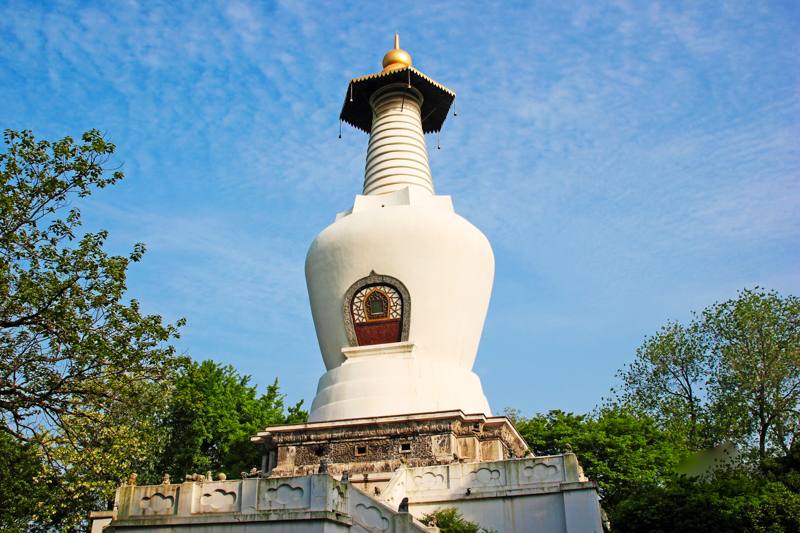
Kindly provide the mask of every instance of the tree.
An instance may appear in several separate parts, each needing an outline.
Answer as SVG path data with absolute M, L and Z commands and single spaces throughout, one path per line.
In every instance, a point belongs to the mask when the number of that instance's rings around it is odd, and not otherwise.
M 788 453 L 794 444 L 800 419 L 800 300 L 794 296 L 782 297 L 774 291 L 767 292 L 757 287 L 740 291 L 737 298 L 709 306 L 687 326 L 671 323 L 645 341 L 632 365 L 618 374 L 622 381 L 621 390 L 615 392 L 620 403 L 654 417 L 663 429 L 684 442 L 687 449 L 695 450 L 731 440 L 751 448 L 760 462 L 773 453 Z
M 663 533 L 679 531 L 701 531 L 711 533 L 748 533 L 753 532 L 788 533 L 800 530 L 800 496 L 792 493 L 779 483 L 773 483 L 744 472 L 722 472 L 710 480 L 672 476 L 664 479 L 661 484 L 643 484 L 615 509 L 611 515 L 612 530 L 622 533 Z
M 676 322 L 671 322 L 646 340 L 637 351 L 636 359 L 630 366 L 616 374 L 622 381 L 620 402 L 658 420 L 662 427 L 692 450 L 702 449 L 710 445 L 708 433 L 710 429 L 705 401 L 706 391 L 712 365 L 712 359 L 699 323 L 695 322 L 686 327 Z
M 800 420 L 798 410 L 800 406 L 800 299 L 791 295 L 784 298 L 774 291 L 767 292 L 757 287 L 752 290 L 741 290 L 736 299 L 712 305 L 703 312 L 704 326 L 716 364 L 712 377 L 711 398 L 715 412 L 725 425 L 739 429 L 737 437 L 750 438 L 756 442 L 758 456 L 761 461 L 776 450 L 788 454 L 794 444 Z
M 77 532 L 87 530 L 86 518 L 89 511 L 109 508 L 120 479 L 127 479 L 131 472 L 149 472 L 158 451 L 155 441 L 144 437 L 142 429 L 116 417 L 114 423 L 98 425 L 86 418 L 79 418 L 74 421 L 78 426 L 74 432 L 83 435 L 78 443 L 59 442 L 44 448 L 36 443 L 20 441 L 5 433 L 0 434 L 4 441 L 0 447 L 0 452 L 9 463 L 0 468 L 0 527 L 3 531 L 50 532 Z
M 72 202 L 123 179 L 121 171 L 105 168 L 116 147 L 95 130 L 86 133 L 78 144 L 70 136 L 56 142 L 37 141 L 30 132 L 5 131 L 6 152 L 0 155 L 0 405 L 3 457 L 14 462 L 0 472 L 0 491 L 15 495 L 4 499 L 3 516 L 12 521 L 2 526 L 32 531 L 72 531 L 82 529 L 87 511 L 105 508 L 119 481 L 135 470 L 147 469 L 159 447 L 157 423 L 173 375 L 188 359 L 177 355 L 168 342 L 177 337 L 181 322 L 165 326 L 159 316 L 141 314 L 137 301 L 124 302 L 127 268 L 142 257 L 144 246 L 137 243 L 128 257 L 109 255 L 104 249 L 107 231 L 80 234 L 81 215 Z
M 138 243 L 128 257 L 108 255 L 103 249 L 108 232 L 76 234 L 81 224 L 79 209 L 70 205 L 71 199 L 84 197 L 123 178 L 122 172 L 104 168 L 116 148 L 95 129 L 83 135 L 81 145 L 68 137 L 56 142 L 36 141 L 30 132 L 5 131 L 6 153 L 0 155 L 0 411 L 3 417 L 0 430 L 22 441 L 45 442 L 58 436 L 74 442 L 73 421 L 88 418 L 103 424 L 104 414 L 116 403 L 136 404 L 129 394 L 139 382 L 162 382 L 184 362 L 167 343 L 178 336 L 177 325 L 163 325 L 160 316 L 141 314 L 137 301 L 123 302 L 127 267 L 141 258 L 145 247 Z
M 775 457 L 768 457 L 761 462 L 759 470 L 763 473 L 765 478 L 771 481 L 783 484 L 788 489 L 796 494 L 800 494 L 800 447 L 794 447 L 786 455 Z
M 496 531 L 484 528 L 478 524 L 469 521 L 463 518 L 462 513 L 455 508 L 440 508 L 431 513 L 423 515 L 421 522 L 429 526 L 434 526 L 439 528 L 442 533 L 496 533 Z
M 0 455 L 3 459 L 0 463 L 0 530 L 12 533 L 29 531 L 31 523 L 41 518 L 49 518 L 51 514 L 49 509 L 42 509 L 50 498 L 55 484 L 43 463 L 40 450 L 35 444 L 22 442 L 5 433 L 0 433 Z
M 549 455 L 560 454 L 571 449 L 575 453 L 580 464 L 588 478 L 598 483 L 599 491 L 604 507 L 610 510 L 626 497 L 629 492 L 643 482 L 654 482 L 668 474 L 686 453 L 666 432 L 659 428 L 654 420 L 618 406 L 607 406 L 590 415 L 577 415 L 556 410 L 527 419 L 517 417 L 516 426 L 536 455 Z
M 189 473 L 212 471 L 235 475 L 261 465 L 260 451 L 250 442 L 250 437 L 269 425 L 304 422 L 309 414 L 301 409 L 302 401 L 284 411 L 284 395 L 280 394 L 277 380 L 267 388 L 267 393 L 257 396 L 257 386 L 249 386 L 251 376 L 240 376 L 232 366 L 223 366 L 208 360 L 201 363 L 192 362 L 177 380 L 164 423 L 167 430 L 167 442 L 159 468 L 162 472 L 181 477 Z

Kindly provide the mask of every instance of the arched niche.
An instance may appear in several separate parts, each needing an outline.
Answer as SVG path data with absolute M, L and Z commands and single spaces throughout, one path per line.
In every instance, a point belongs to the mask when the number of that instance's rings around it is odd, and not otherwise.
M 373 270 L 369 275 L 354 282 L 345 293 L 342 309 L 349 342 L 351 347 L 407 341 L 409 336 L 411 303 L 409 292 L 403 283 L 395 277 L 377 274 Z

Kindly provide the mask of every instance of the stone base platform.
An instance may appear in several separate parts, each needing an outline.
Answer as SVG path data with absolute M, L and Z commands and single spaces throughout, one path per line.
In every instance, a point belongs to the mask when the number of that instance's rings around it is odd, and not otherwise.
M 418 519 L 438 509 L 456 507 L 466 519 L 498 533 L 603 533 L 603 528 L 596 484 L 585 477 L 574 454 L 470 463 L 456 463 L 444 466 L 406 468 L 398 470 L 377 499 L 394 509 L 404 498 L 408 499 L 410 513 Z
M 408 511 L 402 512 L 359 491 L 346 482 L 339 482 L 326 474 L 293 478 L 232 480 L 209 482 L 204 481 L 148 486 L 123 486 L 118 489 L 116 497 L 117 505 L 115 511 L 94 513 L 90 517 L 93 533 L 310 533 L 428 533 L 428 529 L 414 519 Z
M 564 455 L 482 462 L 460 462 L 447 465 L 398 468 L 380 496 L 363 492 L 350 483 L 325 475 L 190 482 L 149 486 L 122 486 L 117 490 L 115 510 L 92 514 L 92 533 L 306 533 L 430 533 L 437 530 L 423 525 L 417 520 L 437 509 L 455 507 L 469 520 L 502 533 L 599 533 L 603 531 L 596 485 L 584 477 L 573 453 Z
M 466 519 L 499 532 L 581 533 L 602 531 L 596 484 L 584 477 L 574 454 L 542 457 L 531 456 L 523 439 L 506 417 L 467 416 L 460 410 L 399 416 L 273 426 L 251 438 L 263 451 L 263 471 L 245 475 L 243 480 L 210 481 L 206 479 L 153 486 L 123 486 L 118 489 L 114 512 L 93 514 L 93 533 L 196 533 L 310 532 L 329 533 L 429 533 L 437 530 L 418 522 L 424 515 L 442 508 L 457 507 Z
M 411 468 L 469 462 L 498 461 L 523 457 L 529 452 L 524 440 L 506 417 L 488 417 L 482 414 L 467 415 L 458 410 L 431 413 L 298 424 L 268 427 L 251 438 L 262 450 L 262 476 L 278 478 L 327 473 L 338 479 L 347 471 L 350 482 L 367 493 L 379 495 L 399 468 Z

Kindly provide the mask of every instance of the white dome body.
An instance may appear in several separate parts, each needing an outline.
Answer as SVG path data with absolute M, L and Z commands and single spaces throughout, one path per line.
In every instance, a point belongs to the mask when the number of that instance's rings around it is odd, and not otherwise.
M 491 293 L 494 270 L 494 258 L 488 240 L 477 228 L 451 211 L 428 205 L 384 205 L 346 215 L 324 230 L 312 244 L 306 259 L 306 275 L 313 317 L 320 346 L 328 372 L 322 379 L 312 409 L 312 421 L 460 409 L 465 412 L 491 414 L 477 377 L 471 371 L 477 352 Z M 407 288 L 410 298 L 410 324 L 408 341 L 416 345 L 411 358 L 391 358 L 391 364 L 385 368 L 372 360 L 372 372 L 350 368 L 367 364 L 366 360 L 351 364 L 341 350 L 350 348 L 342 306 L 344 296 L 352 284 L 373 272 L 400 280 Z M 328 403 L 350 401 L 346 409 L 334 409 Z M 368 398 L 374 398 L 378 405 L 372 405 Z M 322 412 L 338 413 L 322 417 Z M 338 390 L 325 390 L 338 384 Z
M 311 246 L 307 256 L 305 269 L 313 316 L 323 357 L 328 370 L 338 367 L 346 360 L 341 350 L 349 346 L 342 310 L 342 298 L 351 285 L 371 272 L 396 278 L 403 282 L 409 291 L 411 300 L 411 323 L 409 340 L 417 345 L 416 358 L 472 370 L 490 298 L 494 269 L 494 258 L 489 242 L 481 232 L 462 217 L 433 207 L 410 205 L 401 205 L 363 211 L 344 217 L 320 233 Z
M 472 371 L 490 299 L 494 272 L 494 257 L 488 240 L 476 227 L 454 213 L 450 197 L 434 195 L 423 131 L 438 131 L 444 118 L 435 114 L 444 101 L 448 109 L 455 94 L 426 78 L 420 90 L 411 86 L 411 69 L 400 73 L 386 76 L 407 76 L 408 83 L 376 80 L 374 76 L 352 81 L 342 117 L 370 133 L 363 191 L 352 207 L 318 235 L 307 254 L 305 270 L 313 318 L 327 372 L 321 377 L 310 415 L 311 422 L 456 410 L 471 414 L 492 415 L 478 378 Z M 355 82 L 369 84 L 368 105 L 352 97 Z M 426 116 L 437 116 L 436 122 L 426 122 L 422 111 L 427 104 Z

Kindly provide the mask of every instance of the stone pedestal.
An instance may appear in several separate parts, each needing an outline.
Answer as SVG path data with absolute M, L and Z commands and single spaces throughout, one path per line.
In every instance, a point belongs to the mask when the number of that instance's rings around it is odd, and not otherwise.
M 380 494 L 360 490 L 352 483 L 325 474 L 300 476 L 218 481 L 203 481 L 151 486 L 122 486 L 117 491 L 118 508 L 114 511 L 92 514 L 92 532 L 105 528 L 104 533 L 251 533 L 255 532 L 294 533 L 431 533 L 435 528 L 426 528 L 417 520 L 439 508 L 457 507 L 466 519 L 502 533 L 582 533 L 603 531 L 595 484 L 582 476 L 575 455 L 566 455 L 450 464 L 396 469 Z
M 340 480 L 345 470 L 351 482 L 369 494 L 379 494 L 398 469 L 450 464 L 464 462 L 500 461 L 524 456 L 528 449 L 526 443 L 506 417 L 487 417 L 482 414 L 467 415 L 460 411 L 441 412 L 288 425 L 269 427 L 250 439 L 259 445 L 263 455 L 263 474 L 273 478 L 301 476 L 327 472 Z
M 117 492 L 118 509 L 113 512 L 113 520 L 99 513 L 91 517 L 93 533 L 105 527 L 105 532 L 134 533 L 244 533 L 264 532 L 285 533 L 367 533 L 371 532 L 400 533 L 425 533 L 427 529 L 407 512 L 401 513 L 383 502 L 362 493 L 346 482 L 340 482 L 327 475 L 317 475 L 292 478 L 268 479 L 250 479 L 231 481 L 201 482 L 148 486 L 121 486 Z

